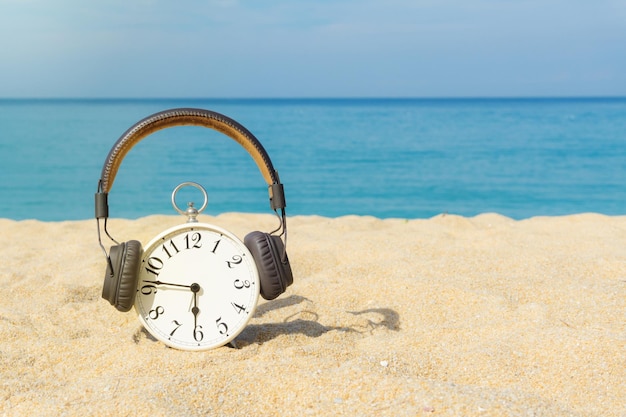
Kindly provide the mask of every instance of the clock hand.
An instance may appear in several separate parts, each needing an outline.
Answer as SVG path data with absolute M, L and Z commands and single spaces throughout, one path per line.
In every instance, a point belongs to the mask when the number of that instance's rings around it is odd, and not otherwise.
M 193 283 L 190 287 L 190 288 L 193 293 L 193 302 L 192 313 L 194 316 L 194 329 L 198 328 L 197 327 L 197 317 L 200 310 L 197 306 L 197 295 L 201 288 L 200 288 L 199 284 L 195 283 Z
M 188 285 L 177 284 L 173 283 L 162 282 L 157 280 L 156 281 L 152 280 L 143 280 L 144 282 L 151 283 L 157 285 L 164 285 L 180 287 L 187 288 L 192 288 L 192 286 Z

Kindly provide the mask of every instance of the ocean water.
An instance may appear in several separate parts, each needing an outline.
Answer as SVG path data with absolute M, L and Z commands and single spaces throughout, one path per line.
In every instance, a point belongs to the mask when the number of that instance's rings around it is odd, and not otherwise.
M 517 219 L 588 212 L 616 215 L 626 215 L 626 98 L 581 99 L 382 99 L 118 100 L 0 100 L 0 218 L 54 221 L 93 218 L 93 201 L 104 160 L 115 141 L 133 124 L 156 111 L 179 107 L 199 107 L 223 113 L 247 127 L 266 148 L 285 185 L 288 215 L 311 214 L 333 217 L 352 214 L 391 218 L 427 218 L 443 213 L 471 216 L 490 211 Z M 266 185 L 252 159 L 236 142 L 214 131 L 199 127 L 176 127 L 157 132 L 138 143 L 124 159 L 109 196 L 111 217 L 135 218 L 153 214 L 175 214 L 170 202 L 172 190 L 183 181 L 196 181 L 208 189 L 208 214 L 232 211 L 270 213 Z M 180 206 L 190 199 L 200 206 L 202 197 L 192 189 L 183 189 L 179 194 Z

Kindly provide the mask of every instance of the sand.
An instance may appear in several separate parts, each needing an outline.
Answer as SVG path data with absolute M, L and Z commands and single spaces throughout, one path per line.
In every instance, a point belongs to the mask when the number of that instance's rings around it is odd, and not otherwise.
M 520 416 L 626 416 L 626 216 L 611 217 L 587 214 L 516 221 L 492 213 L 471 218 L 443 215 L 424 220 L 380 219 L 353 216 L 331 219 L 314 216 L 290 216 L 288 248 L 296 283 L 275 301 L 261 301 L 254 318 L 237 339 L 238 348 L 226 347 L 198 353 L 170 349 L 148 336 L 133 312 L 120 313 L 100 297 L 105 263 L 96 238 L 96 221 L 54 222 L 0 220 L 0 286 L 0 416 L 55 415 L 80 416 L 335 416 Z M 180 223 L 180 217 L 151 216 L 135 220 L 111 220 L 110 229 L 120 240 L 137 239 L 145 243 L 167 227 Z M 228 229 L 242 238 L 248 231 L 273 229 L 274 216 L 229 213 L 200 219 Z

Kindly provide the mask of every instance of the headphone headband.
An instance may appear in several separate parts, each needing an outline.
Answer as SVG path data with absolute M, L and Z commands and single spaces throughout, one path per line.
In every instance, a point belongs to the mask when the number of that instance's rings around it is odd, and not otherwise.
M 109 153 L 102 170 L 100 187 L 102 192 L 108 193 L 113 183 L 121 162 L 130 149 L 147 136 L 159 130 L 176 126 L 202 126 L 216 130 L 228 136 L 240 144 L 254 159 L 268 185 L 279 183 L 278 176 L 267 153 L 255 136 L 239 123 L 219 113 L 207 110 L 190 108 L 181 108 L 163 111 L 149 116 L 138 122 L 126 131 L 117 141 Z
M 285 208 L 283 188 L 278 176 L 266 151 L 256 137 L 244 127 L 234 120 L 219 113 L 203 109 L 187 108 L 179 108 L 159 112 L 145 118 L 138 122 L 130 128 L 119 138 L 110 151 L 104 164 L 98 186 L 98 195 L 107 195 L 110 190 L 123 159 L 133 146 L 149 135 L 162 129 L 177 126 L 201 126 L 213 129 L 226 135 L 237 142 L 252 156 L 269 188 L 271 209 Z M 108 217 L 108 206 L 105 213 L 100 210 L 98 206 L 102 204 L 96 196 L 96 217 Z

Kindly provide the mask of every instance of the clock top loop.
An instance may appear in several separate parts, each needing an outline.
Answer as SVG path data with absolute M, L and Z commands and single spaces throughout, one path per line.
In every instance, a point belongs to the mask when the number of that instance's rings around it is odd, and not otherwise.
M 184 182 L 178 185 L 172 192 L 171 201 L 174 208 L 180 214 L 188 217 L 187 223 L 193 223 L 197 222 L 196 216 L 206 209 L 208 202 L 208 196 L 206 191 L 200 184 L 193 182 L 187 181 L 189 182 Z M 204 198 L 204 202 L 202 206 L 198 209 L 195 208 L 193 202 L 188 202 L 188 206 L 186 210 L 183 211 L 176 203 L 176 195 L 180 189 L 187 186 L 191 186 L 196 188 L 202 192 Z

